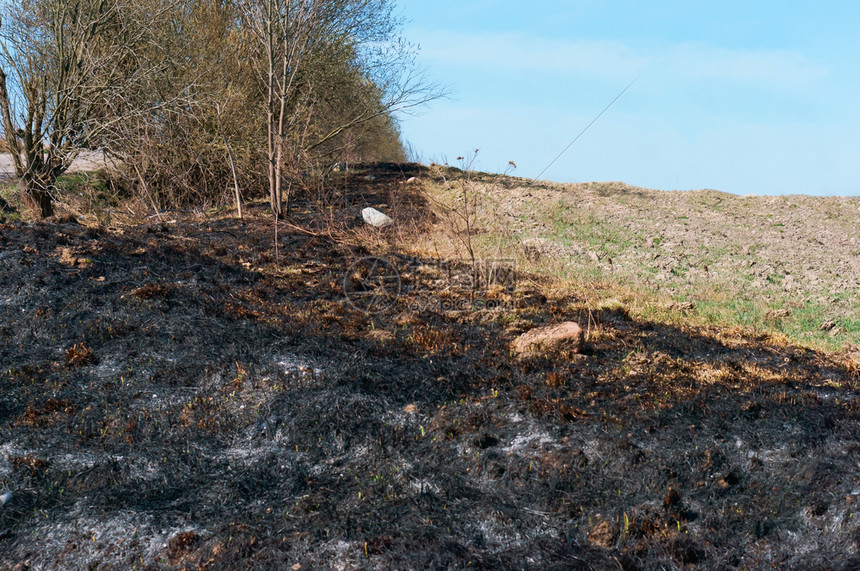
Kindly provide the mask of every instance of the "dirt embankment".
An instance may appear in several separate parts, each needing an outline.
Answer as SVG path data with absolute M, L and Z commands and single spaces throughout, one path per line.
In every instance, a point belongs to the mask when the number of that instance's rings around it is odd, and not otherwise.
M 623 183 L 531 184 L 526 180 L 492 176 L 474 176 L 472 186 L 483 202 L 476 219 L 491 253 L 502 242 L 502 251 L 515 253 L 526 267 L 539 267 L 552 274 L 622 285 L 651 299 L 644 317 L 667 318 L 658 308 L 672 305 L 690 308 L 684 318 L 701 324 L 722 323 L 781 333 L 798 342 L 833 349 L 860 342 L 860 237 L 856 230 L 860 212 L 860 197 L 813 197 L 809 196 L 743 197 L 714 191 L 666 192 L 632 187 Z

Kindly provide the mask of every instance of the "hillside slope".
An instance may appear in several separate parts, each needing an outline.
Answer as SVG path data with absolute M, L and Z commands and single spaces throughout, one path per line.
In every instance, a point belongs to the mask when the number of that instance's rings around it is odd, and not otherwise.
M 795 196 L 773 197 L 741 197 L 715 191 L 669 192 L 630 187 L 621 183 L 556 184 L 505 177 L 465 173 L 449 169 L 438 169 L 426 184 L 432 194 L 446 197 L 456 208 L 464 185 L 480 204 L 475 213 L 482 255 L 514 255 L 523 267 L 567 280 L 623 286 L 634 294 L 630 301 L 646 318 L 671 319 L 666 309 L 685 308 L 682 320 L 705 324 L 735 325 L 785 334 L 794 341 L 835 349 L 860 342 L 860 203 L 860 198 Z

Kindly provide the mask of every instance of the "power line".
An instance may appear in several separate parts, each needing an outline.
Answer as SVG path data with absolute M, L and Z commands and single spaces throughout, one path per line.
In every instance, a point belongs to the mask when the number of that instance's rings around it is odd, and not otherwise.
M 542 175 L 574 144 L 598 119 L 636 82 L 636 79 L 634 79 L 582 130 L 542 171 L 530 181 L 533 183 Z

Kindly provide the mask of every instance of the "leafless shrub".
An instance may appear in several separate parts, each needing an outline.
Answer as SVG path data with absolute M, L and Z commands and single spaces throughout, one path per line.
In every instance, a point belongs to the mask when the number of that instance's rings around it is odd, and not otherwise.
M 52 216 L 56 179 L 66 170 L 80 151 L 97 143 L 102 135 L 122 117 L 115 112 L 122 108 L 126 94 L 140 89 L 155 68 L 140 60 L 140 48 L 151 39 L 151 24 L 170 10 L 171 0 L 143 4 L 130 0 L 99 1 L 95 0 L 13 0 L 2 5 L 0 36 L 0 118 L 3 132 L 23 193 L 40 216 Z
M 336 160 L 402 159 L 403 154 L 393 112 L 422 104 L 442 93 L 414 71 L 414 48 L 403 41 L 389 0 L 340 0 L 336 1 L 256 0 L 222 3 L 163 0 L 154 3 L 135 0 L 15 0 L 4 4 L 0 43 L 0 123 L 27 198 L 43 217 L 51 215 L 57 192 L 56 180 L 82 148 L 102 148 L 118 161 L 119 173 L 152 209 L 218 206 L 244 196 L 252 199 L 268 190 L 271 207 L 279 218 L 304 173 Z
M 496 239 L 511 238 L 510 230 L 498 224 L 501 206 L 492 193 L 496 183 L 478 180 L 479 174 L 473 170 L 479 150 L 475 149 L 468 157 L 457 157 L 462 169 L 453 170 L 448 167 L 433 164 L 431 168 L 434 175 L 439 180 L 444 191 L 440 198 L 427 193 L 428 200 L 439 210 L 441 226 L 449 241 L 454 245 L 458 255 L 464 255 L 471 267 L 471 280 L 475 287 L 486 282 L 485 266 L 480 260 L 488 255 L 496 259 L 505 257 L 500 240 L 495 250 L 488 244 L 480 242 L 479 235 L 490 233 Z M 511 160 L 509 169 L 517 167 Z

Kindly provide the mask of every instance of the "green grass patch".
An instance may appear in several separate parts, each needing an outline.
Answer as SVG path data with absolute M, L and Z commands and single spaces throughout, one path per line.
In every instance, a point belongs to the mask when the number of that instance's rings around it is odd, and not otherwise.
M 591 214 L 582 215 L 574 207 L 567 205 L 560 205 L 551 214 L 553 225 L 553 235 L 548 237 L 566 245 L 578 244 L 582 246 L 601 251 L 611 256 L 633 245 L 634 237 L 631 233 L 617 223 L 605 221 Z
M 82 198 L 93 204 L 97 203 L 103 206 L 115 207 L 119 205 L 121 197 L 109 184 L 100 172 L 77 172 L 62 174 L 57 180 L 56 185 L 59 195 L 64 196 Z
M 6 222 L 17 221 L 21 219 L 19 211 L 10 203 L 13 202 L 12 197 L 17 189 L 17 185 L 14 183 L 4 183 L 0 185 L 0 222 Z

